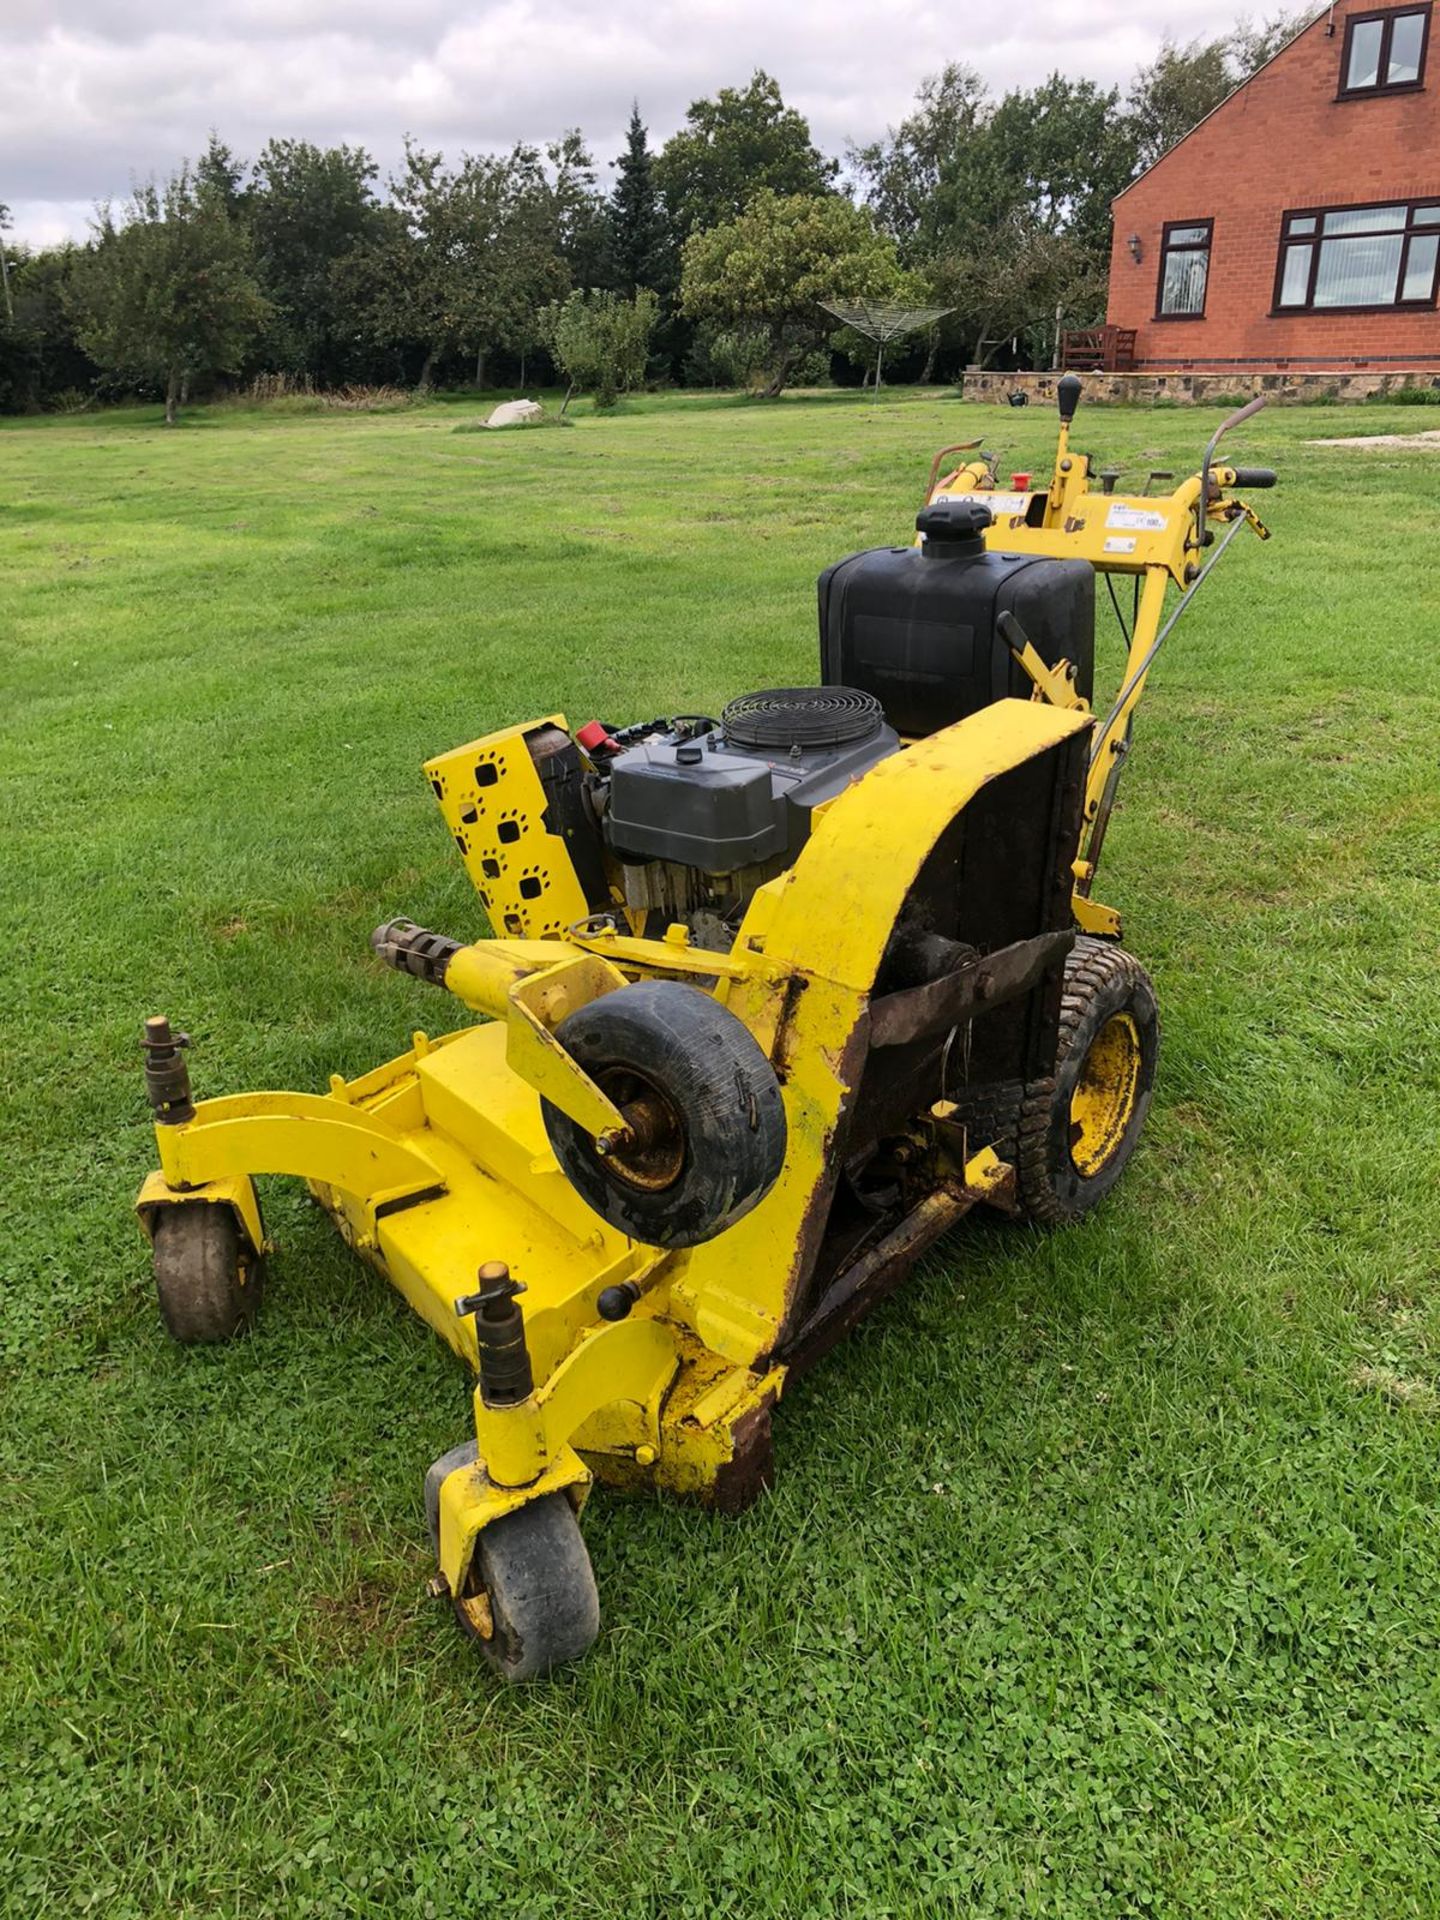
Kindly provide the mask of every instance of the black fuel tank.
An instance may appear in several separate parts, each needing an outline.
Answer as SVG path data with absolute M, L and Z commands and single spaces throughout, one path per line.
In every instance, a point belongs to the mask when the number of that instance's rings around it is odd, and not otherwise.
M 969 502 L 947 501 L 925 511 L 917 523 L 926 536 L 924 546 L 868 549 L 827 568 L 818 581 L 822 680 L 870 692 L 881 701 L 890 726 L 911 737 L 929 734 L 1008 696 L 1029 697 L 1033 686 L 995 628 L 1000 614 L 1010 611 L 1048 665 L 1067 658 L 1077 667 L 1077 689 L 1087 700 L 1093 695 L 1095 575 L 1090 563 L 987 551 L 979 534 L 989 514 L 975 514 Z

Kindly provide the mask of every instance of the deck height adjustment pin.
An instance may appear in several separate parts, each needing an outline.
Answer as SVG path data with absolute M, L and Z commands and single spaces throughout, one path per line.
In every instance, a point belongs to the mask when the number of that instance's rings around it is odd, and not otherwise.
M 179 1125 L 194 1119 L 195 1111 L 187 1063 L 183 1051 L 191 1045 L 188 1033 L 173 1033 L 168 1018 L 162 1015 L 148 1018 L 145 1022 L 141 1045 L 144 1053 L 144 1074 L 148 1101 L 158 1124 Z
M 496 1261 L 483 1264 L 478 1270 L 479 1290 L 456 1300 L 455 1311 L 458 1316 L 474 1315 L 477 1343 L 481 1397 L 486 1407 L 506 1407 L 525 1401 L 533 1392 L 533 1370 L 526 1340 L 524 1318 L 516 1299 L 526 1288 L 511 1277 L 507 1264 Z

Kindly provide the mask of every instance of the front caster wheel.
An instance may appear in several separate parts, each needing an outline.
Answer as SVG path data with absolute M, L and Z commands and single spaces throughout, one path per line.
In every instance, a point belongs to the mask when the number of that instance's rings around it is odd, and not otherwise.
M 573 1508 L 563 1491 L 545 1496 L 488 1524 L 480 1533 L 464 1588 L 452 1603 L 461 1628 L 477 1644 L 486 1662 L 510 1684 L 534 1678 L 582 1656 L 599 1633 L 599 1602 L 591 1564 Z
M 1066 961 L 1055 1072 L 1051 1078 L 1026 1087 L 1020 1111 L 1016 1154 L 1021 1207 L 1030 1218 L 1050 1224 L 1070 1224 L 1087 1214 L 1114 1186 L 1137 1144 L 1150 1103 L 1159 1045 L 1159 1023 L 1154 990 L 1142 965 L 1120 947 L 1080 935 Z
M 170 1335 L 180 1344 L 213 1344 L 231 1339 L 253 1322 L 263 1285 L 263 1264 L 244 1241 L 233 1213 L 227 1206 L 199 1202 L 158 1208 L 152 1231 L 154 1271 L 160 1310 Z

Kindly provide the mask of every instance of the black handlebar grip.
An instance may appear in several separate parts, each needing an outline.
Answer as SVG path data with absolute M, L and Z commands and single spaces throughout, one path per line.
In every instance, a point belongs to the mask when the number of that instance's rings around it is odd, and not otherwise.
M 1056 393 L 1060 420 L 1067 425 L 1073 420 L 1082 394 L 1082 382 L 1074 373 L 1063 376 L 1057 385 Z
M 1247 489 L 1268 489 L 1276 486 L 1278 477 L 1274 469 L 1255 467 L 1237 467 L 1233 469 L 1234 475 L 1233 485 L 1238 488 Z

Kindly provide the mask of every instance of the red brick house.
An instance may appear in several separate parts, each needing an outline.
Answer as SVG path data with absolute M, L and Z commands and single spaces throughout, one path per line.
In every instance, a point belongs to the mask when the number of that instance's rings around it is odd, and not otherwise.
M 1338 0 L 1116 199 L 1107 318 L 1109 328 L 1134 331 L 1134 369 L 1315 371 L 1440 369 L 1440 56 L 1431 0 L 1378 8 L 1364 0 Z

